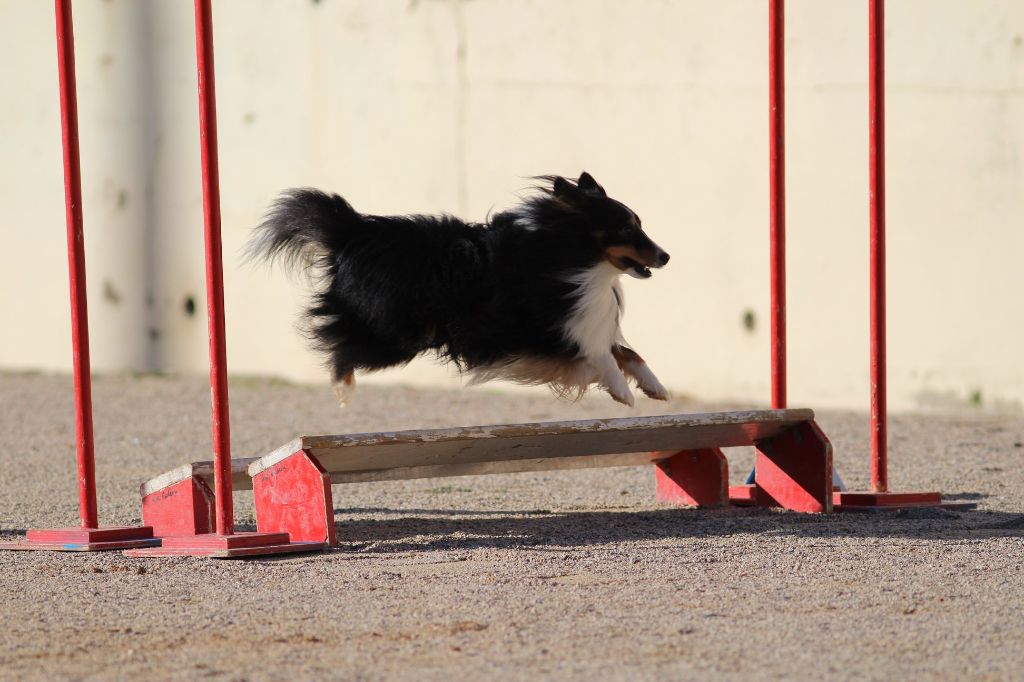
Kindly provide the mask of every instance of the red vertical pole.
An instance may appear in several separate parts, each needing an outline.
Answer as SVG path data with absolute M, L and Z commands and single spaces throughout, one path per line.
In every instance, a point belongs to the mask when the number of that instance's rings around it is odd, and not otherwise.
M 82 528 L 95 528 L 99 525 L 96 499 L 89 342 L 81 187 L 78 125 L 72 11 L 70 0 L 55 0 L 62 139 L 72 336 L 79 501 Z
M 887 490 L 886 332 L 885 243 L 885 129 L 884 84 L 884 0 L 869 0 L 869 80 L 870 246 L 870 410 L 871 484 L 874 491 L 883 492 Z
M 769 0 L 769 125 L 770 227 L 771 314 L 770 325 L 771 347 L 771 404 L 773 408 L 783 409 L 787 404 L 786 333 L 785 197 L 784 54 L 784 0 Z
M 215 466 L 216 532 L 221 535 L 234 534 L 230 441 L 229 404 L 226 364 L 226 354 L 221 229 L 213 44 L 212 39 L 212 16 L 210 0 L 194 0 L 200 124 L 208 321 L 210 374 L 212 407 L 212 432 Z

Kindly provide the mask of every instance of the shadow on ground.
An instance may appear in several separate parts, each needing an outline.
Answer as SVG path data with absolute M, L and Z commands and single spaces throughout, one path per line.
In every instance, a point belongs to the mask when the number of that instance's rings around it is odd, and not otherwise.
M 591 546 L 633 541 L 650 541 L 746 534 L 766 537 L 782 535 L 804 538 L 891 538 L 945 541 L 1005 537 L 1024 537 L 1024 514 L 927 508 L 865 514 L 810 515 L 763 509 L 697 510 L 683 509 L 664 509 L 645 511 L 516 512 L 431 509 L 362 509 L 336 509 L 336 532 L 341 549 L 383 552 L 493 548 L 514 548 L 540 545 L 569 546 Z M 389 513 L 393 516 L 385 519 L 350 518 L 352 514 Z

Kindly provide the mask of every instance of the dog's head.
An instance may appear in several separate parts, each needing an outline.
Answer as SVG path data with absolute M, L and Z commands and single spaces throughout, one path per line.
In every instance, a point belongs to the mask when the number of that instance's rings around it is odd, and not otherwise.
M 661 268 L 669 261 L 669 255 L 647 236 L 636 213 L 622 203 L 609 197 L 602 186 L 587 172 L 583 172 L 575 182 L 559 176 L 551 177 L 551 195 L 574 211 L 583 214 L 588 238 L 593 240 L 606 260 L 620 270 L 634 277 L 644 279 L 651 277 L 651 268 Z

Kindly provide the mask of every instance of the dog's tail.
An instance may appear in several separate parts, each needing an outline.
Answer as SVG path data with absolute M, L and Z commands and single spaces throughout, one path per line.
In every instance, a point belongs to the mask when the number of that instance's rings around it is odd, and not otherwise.
M 282 261 L 286 266 L 296 268 L 322 265 L 324 258 L 336 253 L 342 248 L 348 230 L 362 223 L 361 217 L 346 200 L 335 194 L 328 194 L 312 188 L 298 188 L 285 191 L 272 205 L 261 223 L 256 229 L 245 250 L 245 259 L 249 261 L 265 260 L 269 262 Z

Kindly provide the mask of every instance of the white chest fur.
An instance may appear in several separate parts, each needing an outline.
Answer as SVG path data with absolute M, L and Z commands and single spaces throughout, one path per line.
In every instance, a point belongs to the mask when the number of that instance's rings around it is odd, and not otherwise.
M 579 347 L 583 356 L 587 358 L 596 358 L 609 355 L 612 345 L 621 341 L 622 337 L 619 324 L 624 301 L 618 277 L 623 273 L 608 262 L 604 262 L 591 268 L 570 274 L 566 280 L 578 287 L 578 298 L 564 326 L 564 334 Z

